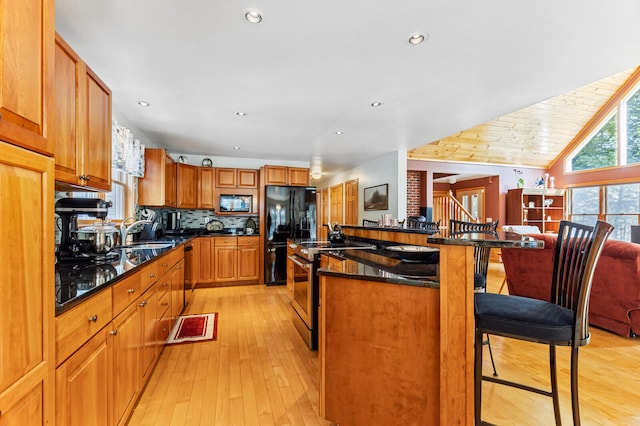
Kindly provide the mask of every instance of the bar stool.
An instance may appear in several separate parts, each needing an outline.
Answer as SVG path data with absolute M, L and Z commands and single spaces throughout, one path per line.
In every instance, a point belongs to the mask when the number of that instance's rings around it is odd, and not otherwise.
M 591 227 L 562 220 L 560 224 L 554 260 L 550 302 L 518 296 L 487 293 L 475 293 L 475 363 L 474 367 L 475 419 L 476 426 L 481 424 L 482 381 L 484 380 L 552 397 L 556 424 L 561 425 L 556 366 L 556 345 L 571 346 L 571 386 L 572 410 L 574 425 L 580 425 L 578 389 L 578 347 L 589 344 L 590 336 L 588 328 L 588 306 L 594 270 L 606 240 L 613 230 L 613 226 L 605 222 L 597 221 L 595 227 Z M 549 345 L 549 353 L 551 391 L 497 378 L 482 375 L 482 337 L 484 333 Z

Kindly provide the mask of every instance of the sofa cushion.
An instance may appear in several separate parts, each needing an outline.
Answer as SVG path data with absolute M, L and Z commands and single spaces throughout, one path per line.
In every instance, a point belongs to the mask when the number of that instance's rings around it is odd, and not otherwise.
M 640 244 L 611 240 L 607 240 L 595 270 L 590 302 L 590 324 L 609 330 L 621 335 L 628 336 L 635 332 L 640 334 Z M 548 301 L 550 297 L 550 288 L 554 254 L 557 237 L 551 234 L 537 234 L 531 236 L 545 241 L 545 248 L 537 250 L 503 249 L 502 254 L 509 292 L 511 294 L 535 298 Z

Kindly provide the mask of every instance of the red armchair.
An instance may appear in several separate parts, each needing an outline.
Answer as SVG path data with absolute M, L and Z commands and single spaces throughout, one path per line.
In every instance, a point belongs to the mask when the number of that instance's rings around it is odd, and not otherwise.
M 607 240 L 595 271 L 590 301 L 589 318 L 590 324 L 626 337 L 640 334 L 640 244 L 611 240 Z M 545 241 L 545 248 L 540 250 L 502 249 L 502 258 L 506 275 L 509 294 L 531 297 L 549 301 L 549 296 L 554 254 L 557 236 L 550 234 L 536 234 L 531 236 Z

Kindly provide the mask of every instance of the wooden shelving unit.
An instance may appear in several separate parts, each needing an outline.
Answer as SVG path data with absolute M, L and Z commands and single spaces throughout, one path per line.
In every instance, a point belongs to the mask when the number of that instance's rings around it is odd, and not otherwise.
M 557 233 L 560 221 L 564 218 L 565 190 L 561 189 L 537 188 L 520 188 L 508 190 L 507 201 L 507 221 L 506 225 L 529 225 L 536 226 L 543 232 Z

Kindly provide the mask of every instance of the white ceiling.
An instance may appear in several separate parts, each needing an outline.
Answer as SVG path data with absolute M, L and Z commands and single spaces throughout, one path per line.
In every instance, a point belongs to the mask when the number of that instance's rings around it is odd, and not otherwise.
M 114 109 L 136 125 L 156 145 L 170 151 L 214 156 L 319 163 L 326 174 L 336 173 L 392 151 L 415 148 L 640 64 L 640 3 L 636 0 L 584 0 L 517 2 L 510 0 L 405 1 L 291 0 L 250 1 L 194 0 L 56 0 L 56 29 L 112 89 Z M 245 11 L 254 7 L 265 14 L 261 25 L 249 24 L 242 19 Z M 418 46 L 408 45 L 408 37 L 415 32 L 428 33 L 428 41 Z M 147 109 L 137 105 L 138 99 L 152 103 Z M 379 108 L 369 106 L 373 101 L 384 102 Z M 247 112 L 247 117 L 236 116 L 236 111 Z

